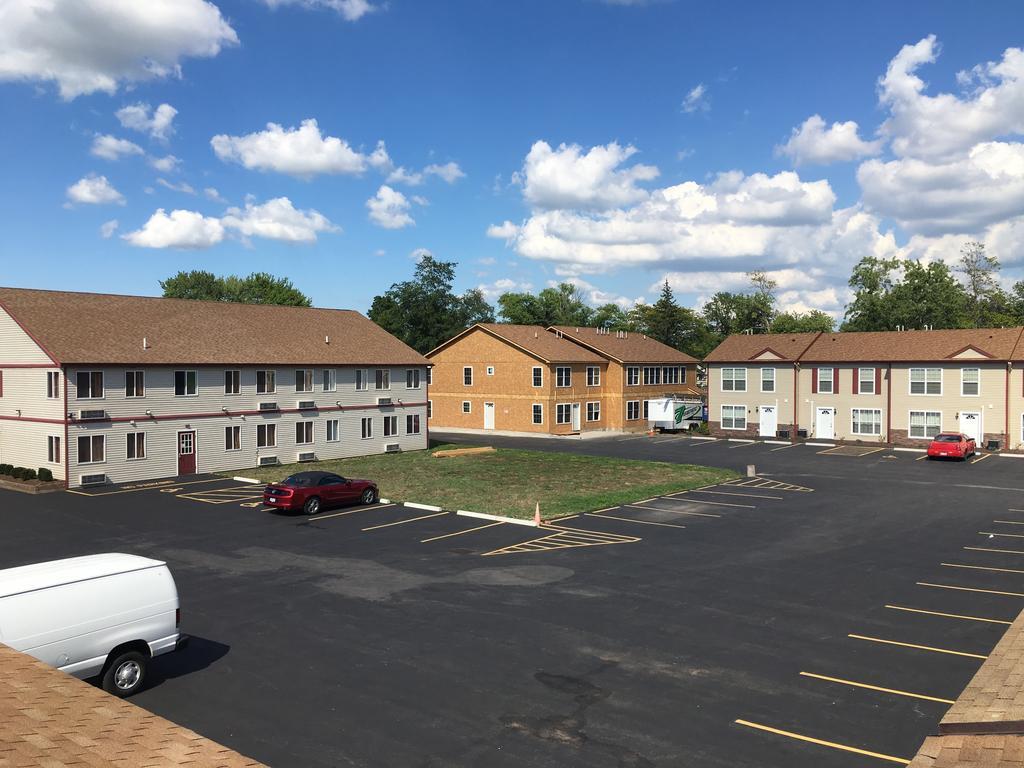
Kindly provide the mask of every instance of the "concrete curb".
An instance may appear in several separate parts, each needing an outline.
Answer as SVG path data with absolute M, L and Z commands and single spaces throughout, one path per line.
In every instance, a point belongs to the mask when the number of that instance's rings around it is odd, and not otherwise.
M 836 444 L 821 443 L 815 442 L 806 442 L 805 445 L 813 447 L 817 447 L 832 448 L 836 447 Z
M 698 436 L 694 435 L 696 436 L 691 436 L 691 439 L 697 440 L 714 441 L 719 439 L 717 438 L 706 436 Z
M 792 444 L 788 441 L 776 440 L 764 440 L 760 441 L 766 444 L 779 445 L 788 445 Z
M 235 476 L 231 478 L 234 481 L 252 484 L 259 484 L 262 482 L 256 479 L 239 476 Z
M 909 452 L 920 453 L 926 453 L 926 449 L 920 449 L 900 447 L 894 447 L 893 451 Z
M 404 502 L 404 506 L 415 509 L 420 509 L 428 511 L 439 512 L 444 511 L 441 507 L 433 505 L 419 504 L 421 503 Z
M 726 441 L 731 442 L 746 443 L 748 444 L 758 442 L 752 439 L 732 438 L 726 438 Z
M 536 527 L 534 521 L 476 512 L 461 510 L 457 510 L 456 515 L 513 524 L 524 525 L 531 527 Z

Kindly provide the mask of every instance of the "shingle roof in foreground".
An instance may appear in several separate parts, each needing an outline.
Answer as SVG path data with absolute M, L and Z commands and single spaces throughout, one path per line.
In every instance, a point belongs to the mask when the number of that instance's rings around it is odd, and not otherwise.
M 809 333 L 773 334 L 738 334 L 729 336 L 704 359 L 709 362 L 742 362 L 755 359 L 766 352 L 773 353 L 776 359 L 795 362 L 819 335 L 816 331 Z
M 478 323 L 429 352 L 430 356 L 477 329 L 510 343 L 542 361 L 552 363 L 562 362 L 595 363 L 604 362 L 604 358 L 591 351 L 569 341 L 561 339 L 541 326 L 492 323 Z
M 97 688 L 0 644 L 0 765 L 16 768 L 35 768 L 42 766 L 122 767 L 151 766 L 201 766 L 205 768 L 256 768 L 262 764 Z
M 879 362 L 940 361 L 954 358 L 959 354 L 973 349 L 976 355 L 998 361 L 1014 360 L 1021 336 L 1022 327 L 1010 328 L 891 331 L 879 332 L 849 332 L 822 334 L 811 344 L 800 360 L 810 362 Z
M 561 332 L 565 338 L 593 349 L 619 362 L 626 363 L 675 363 L 684 364 L 698 362 L 693 357 L 640 333 L 627 332 L 619 333 L 596 328 L 565 326 L 552 326 L 553 330 Z
M 426 365 L 425 358 L 361 314 L 351 310 L 323 309 L 10 288 L 0 288 L 0 306 L 6 310 L 61 364 L 150 364 L 387 365 Z

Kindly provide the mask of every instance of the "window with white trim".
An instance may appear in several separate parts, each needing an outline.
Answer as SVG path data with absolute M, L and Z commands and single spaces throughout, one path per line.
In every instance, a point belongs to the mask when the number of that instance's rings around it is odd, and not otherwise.
M 626 386 L 639 386 L 640 377 L 640 369 L 636 366 L 628 366 L 626 370 Z
M 366 391 L 368 388 L 368 371 L 364 369 L 355 369 L 355 378 L 354 387 L 356 391 Z
M 761 368 L 761 392 L 766 393 L 775 392 L 776 368 Z
M 834 374 L 834 368 L 817 368 L 817 385 L 818 393 L 827 394 L 834 393 L 835 389 Z
M 102 399 L 104 396 L 104 375 L 102 371 L 79 371 L 76 375 L 76 397 L 79 399 Z
M 308 421 L 300 421 L 296 422 L 296 445 L 306 445 L 314 443 L 314 422 L 310 420 Z
M 146 434 L 142 432 L 127 433 L 127 439 L 126 460 L 140 460 L 146 458 Z
M 586 420 L 589 422 L 599 421 L 601 417 L 601 404 L 598 400 L 597 402 L 586 402 Z
M 375 390 L 390 390 L 390 369 L 375 369 Z
M 420 369 L 407 369 L 406 374 L 406 389 L 420 389 Z
M 464 366 L 463 369 L 463 382 L 464 386 L 473 386 L 473 368 L 470 366 Z
M 597 366 L 587 366 L 586 372 L 587 376 L 587 387 L 593 387 L 600 386 L 600 368 Z
M 935 437 L 941 430 L 941 412 L 917 411 L 911 411 L 909 414 L 909 429 L 908 434 L 910 438 L 930 439 Z
M 644 420 L 649 420 L 649 400 L 642 400 L 642 412 Z
M 877 409 L 861 409 L 855 408 L 851 410 L 851 434 L 858 435 L 879 436 L 881 433 L 881 410 Z
M 236 395 L 240 394 L 240 370 L 225 370 L 224 374 L 224 395 Z
M 486 369 L 486 375 L 490 376 L 494 376 L 495 370 L 494 366 L 487 366 Z
M 556 367 L 556 387 L 563 388 L 571 387 L 571 367 Z
M 267 448 L 276 447 L 277 443 L 276 436 L 276 424 L 261 424 L 257 425 L 257 448 Z
M 324 392 L 337 392 L 337 373 L 336 369 L 330 368 L 328 369 L 322 369 L 322 386 Z
M 462 414 L 471 414 L 471 401 L 462 401 Z
M 398 426 L 397 415 L 383 416 L 383 437 L 392 437 L 398 435 Z
M 365 440 L 373 438 L 373 421 L 372 417 L 361 417 L 361 438 Z
M 260 370 L 256 372 L 256 392 L 259 394 L 270 394 L 276 392 L 276 370 Z
M 680 384 L 680 368 L 677 366 L 667 366 L 663 368 L 663 383 L 667 385 L 672 384 Z
M 746 391 L 746 376 L 747 372 L 746 368 L 722 368 L 721 387 L 722 391 Z
M 89 435 L 78 437 L 78 464 L 86 464 L 103 463 L 105 460 L 105 435 Z
M 935 395 L 942 395 L 942 368 L 911 368 L 909 373 L 910 383 L 910 394 Z
M 645 386 L 652 385 L 659 385 L 661 382 L 661 368 L 656 366 L 645 366 L 643 369 L 643 383 Z
M 975 396 L 980 395 L 980 368 L 961 368 L 961 394 L 964 396 Z
M 627 401 L 626 406 L 626 420 L 637 420 L 640 416 L 640 401 L 636 400 L 632 401 Z
M 680 383 L 686 383 L 687 379 L 687 370 L 686 366 L 680 366 Z
M 52 399 L 58 399 L 60 396 L 60 373 L 56 371 L 46 373 L 47 381 L 47 398 Z
M 232 452 L 241 450 L 241 426 L 225 426 L 225 451 Z
M 747 409 L 745 405 L 721 405 L 721 425 L 722 429 L 738 430 L 745 430 L 747 425 L 746 420 Z
M 876 388 L 876 370 L 873 368 L 859 368 L 857 373 L 858 377 L 858 394 L 875 394 Z
M 413 435 L 420 434 L 420 416 L 417 414 L 406 414 L 406 434 Z
M 556 424 L 562 425 L 563 424 L 571 424 L 571 404 L 556 404 Z
M 197 378 L 197 371 L 182 371 L 174 371 L 175 391 L 175 396 L 182 397 L 193 397 L 198 395 Z
M 426 408 L 426 415 L 428 420 L 432 418 L 432 400 L 428 400 Z
M 543 404 L 535 403 L 532 406 L 532 423 L 535 425 L 539 425 L 543 424 Z
M 295 390 L 297 393 L 304 392 L 313 392 L 313 369 L 297 369 L 295 372 Z
M 539 366 L 534 366 L 532 369 L 532 387 L 538 388 L 543 386 L 543 368 Z
M 138 370 L 125 372 L 125 398 L 141 398 L 145 396 L 145 376 L 144 371 Z
M 340 421 L 337 419 L 330 419 L 326 421 L 326 442 L 340 442 Z
M 432 375 L 433 367 L 429 365 L 426 369 L 426 383 L 428 386 L 433 384 Z
M 47 447 L 48 463 L 60 464 L 61 460 L 61 437 L 57 436 L 49 436 L 47 439 Z

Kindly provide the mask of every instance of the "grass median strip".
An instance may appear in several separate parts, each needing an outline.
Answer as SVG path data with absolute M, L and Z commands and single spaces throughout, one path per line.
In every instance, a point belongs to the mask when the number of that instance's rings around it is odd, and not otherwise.
M 491 453 L 445 458 L 433 458 L 432 452 L 457 446 L 436 444 L 428 450 L 358 457 L 252 470 L 251 474 L 262 482 L 275 482 L 299 471 L 320 470 L 376 481 L 382 495 L 393 500 L 407 500 L 436 505 L 445 509 L 464 509 L 524 519 L 531 519 L 538 502 L 545 520 L 605 508 L 613 508 L 634 501 L 717 484 L 738 476 L 729 470 L 684 464 L 561 454 L 539 451 L 500 448 Z

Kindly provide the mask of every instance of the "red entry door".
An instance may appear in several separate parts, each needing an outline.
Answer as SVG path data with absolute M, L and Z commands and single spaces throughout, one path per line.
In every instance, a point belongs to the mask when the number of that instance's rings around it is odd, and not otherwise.
M 196 473 L 196 435 L 195 431 L 184 431 L 178 433 L 178 475 L 191 475 Z

